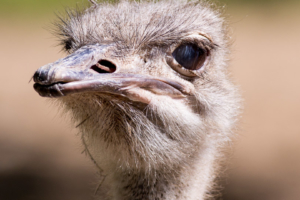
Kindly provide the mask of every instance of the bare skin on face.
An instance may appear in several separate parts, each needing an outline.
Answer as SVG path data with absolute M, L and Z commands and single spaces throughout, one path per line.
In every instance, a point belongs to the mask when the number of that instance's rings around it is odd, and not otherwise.
M 122 1 L 114 6 L 106 3 L 98 4 L 92 1 L 93 6 L 79 11 L 69 11 L 67 18 L 62 18 L 58 25 L 58 35 L 65 50 L 69 52 L 68 56 L 38 69 L 33 77 L 35 89 L 41 96 L 55 98 L 61 102 L 66 111 L 71 112 L 75 122 L 79 124 L 85 149 L 105 177 L 100 187 L 102 198 L 115 200 L 144 199 L 154 200 L 159 199 L 198 200 L 205 199 L 210 190 L 215 177 L 216 161 L 220 154 L 220 148 L 229 141 L 239 108 L 238 96 L 227 75 L 226 62 L 228 54 L 226 27 L 219 13 L 208 4 L 195 1 L 187 1 L 133 2 Z

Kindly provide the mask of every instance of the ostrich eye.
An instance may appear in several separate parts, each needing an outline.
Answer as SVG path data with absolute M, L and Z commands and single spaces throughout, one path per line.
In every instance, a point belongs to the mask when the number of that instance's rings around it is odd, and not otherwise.
M 198 47 L 197 45 L 193 44 L 185 44 L 176 48 L 172 54 L 173 58 L 183 67 L 189 70 L 196 70 L 200 69 L 203 65 L 206 59 L 207 55 L 207 51 L 204 49 Z

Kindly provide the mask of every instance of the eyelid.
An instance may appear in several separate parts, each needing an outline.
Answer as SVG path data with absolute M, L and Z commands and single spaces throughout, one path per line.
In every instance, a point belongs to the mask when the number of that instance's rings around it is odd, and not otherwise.
M 169 54 L 170 52 L 172 53 L 175 49 L 184 44 L 186 44 L 190 43 L 195 44 L 208 50 L 209 51 L 210 51 L 216 48 L 217 46 L 212 40 L 210 36 L 206 34 L 199 32 L 192 32 L 194 33 L 190 33 L 184 37 L 175 44 L 172 45 L 169 49 L 167 53 Z
M 166 61 L 169 66 L 175 71 L 184 76 L 189 77 L 199 77 L 205 69 L 209 62 L 210 62 L 211 57 L 209 54 L 206 58 L 206 59 L 203 64 L 203 65 L 204 66 L 197 70 L 189 70 L 180 65 L 175 59 L 172 55 L 173 54 L 167 54 L 166 57 Z
M 192 38 L 202 40 L 204 39 L 209 41 L 210 43 L 214 43 L 213 42 L 212 38 L 208 35 L 202 32 L 196 32 L 192 33 L 188 33 L 190 34 L 185 38 Z
M 184 75 L 188 77 L 194 77 L 198 75 L 196 74 L 191 70 L 186 69 L 177 62 L 172 55 L 173 54 L 167 54 L 166 59 L 166 61 L 168 64 L 172 69 L 180 74 Z

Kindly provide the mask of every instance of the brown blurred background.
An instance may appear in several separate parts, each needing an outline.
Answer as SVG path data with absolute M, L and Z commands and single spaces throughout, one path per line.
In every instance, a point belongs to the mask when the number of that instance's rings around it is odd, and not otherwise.
M 227 15 L 230 22 L 233 38 L 231 70 L 233 78 L 240 87 L 244 100 L 244 112 L 241 119 L 239 134 L 236 144 L 231 147 L 233 153 L 230 160 L 227 175 L 222 182 L 224 188 L 221 199 L 226 200 L 300 200 L 300 60 L 300 3 L 296 1 L 284 1 L 268 0 L 264 1 L 232 0 L 227 0 Z M 64 56 L 56 45 L 57 41 L 47 30 L 55 18 L 55 12 L 63 12 L 64 7 L 85 4 L 87 0 L 0 0 L 0 138 L 0 200 L 64 200 L 68 199 L 77 200 L 86 200 L 94 198 L 94 190 L 97 185 L 97 172 L 89 159 L 81 153 L 82 149 L 77 131 L 69 122 L 59 115 L 59 108 L 52 106 L 49 100 L 39 97 L 32 87 L 32 82 L 28 83 L 35 70 L 41 66 Z M 224 1 L 218 4 L 223 5 Z

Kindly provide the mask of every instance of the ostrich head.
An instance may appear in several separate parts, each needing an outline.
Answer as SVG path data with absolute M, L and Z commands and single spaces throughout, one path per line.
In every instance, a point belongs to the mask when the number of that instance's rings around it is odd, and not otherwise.
M 213 177 L 213 166 L 221 146 L 230 139 L 232 126 L 235 122 L 238 106 L 238 99 L 236 95 L 235 88 L 229 80 L 227 69 L 228 45 L 225 25 L 218 11 L 207 3 L 196 1 L 170 1 L 136 2 L 123 1 L 113 5 L 107 3 L 95 4 L 89 8 L 79 11 L 69 11 L 67 18 L 61 18 L 57 24 L 60 41 L 68 56 L 53 63 L 44 66 L 37 70 L 34 76 L 34 88 L 41 96 L 54 98 L 58 100 L 66 111 L 70 111 L 82 134 L 82 139 L 92 158 L 107 176 L 106 180 L 108 188 L 115 188 L 113 192 L 108 192 L 107 196 L 116 199 L 151 199 L 149 195 L 156 199 L 158 194 L 169 200 L 177 195 L 179 199 L 184 199 L 183 188 L 193 188 L 184 194 L 189 195 L 188 199 L 193 199 L 191 195 L 201 199 L 207 191 Z M 172 186 L 171 179 L 177 182 L 177 194 Z M 196 181 L 190 182 L 195 173 L 200 174 Z M 199 186 L 197 194 L 195 194 L 193 186 Z M 150 195 L 149 189 L 157 192 Z M 133 192 L 143 197 L 133 196 Z

